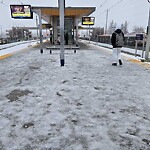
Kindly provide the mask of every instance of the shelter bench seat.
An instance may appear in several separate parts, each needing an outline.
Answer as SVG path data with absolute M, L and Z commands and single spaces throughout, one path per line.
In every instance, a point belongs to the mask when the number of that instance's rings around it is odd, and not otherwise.
M 52 50 L 60 50 L 60 47 L 56 46 L 46 46 L 46 49 L 49 50 L 50 50 L 50 54 L 52 54 Z M 64 47 L 65 50 L 73 50 L 74 52 L 75 54 L 77 49 L 78 51 L 80 48 L 75 46 L 71 47 L 73 46 L 67 46 L 69 47 Z

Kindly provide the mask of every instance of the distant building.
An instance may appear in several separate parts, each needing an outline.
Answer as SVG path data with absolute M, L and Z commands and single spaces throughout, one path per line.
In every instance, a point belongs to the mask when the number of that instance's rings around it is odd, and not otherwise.
M 32 35 L 30 31 L 29 33 L 29 29 L 16 27 L 12 27 L 12 29 L 10 30 L 6 30 L 6 36 L 9 42 L 13 42 L 11 41 L 15 42 L 16 41 L 27 40 L 32 37 Z

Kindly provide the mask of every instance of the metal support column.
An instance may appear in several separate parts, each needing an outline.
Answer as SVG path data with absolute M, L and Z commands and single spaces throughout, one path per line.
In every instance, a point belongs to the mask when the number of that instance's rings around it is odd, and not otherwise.
M 89 27 L 89 44 L 90 42 L 90 37 L 91 39 L 90 34 L 90 24 Z
M 60 18 L 60 62 L 61 66 L 64 66 L 65 62 L 64 55 L 64 16 L 65 4 L 65 0 L 58 0 L 59 10 L 60 16 L 59 14 Z
M 78 19 L 76 19 L 76 47 L 78 47 Z
M 39 29 L 37 15 L 36 17 L 36 21 L 37 33 L 37 42 L 38 44 L 39 34 L 38 36 L 38 31 Z
M 145 58 L 147 61 L 149 59 L 149 55 L 150 47 L 150 8 L 149 10 L 149 14 L 148 27 L 148 32 L 146 45 Z
M 41 10 L 39 10 L 39 22 L 40 36 L 40 49 L 41 55 L 43 52 L 43 43 L 42 30 L 42 23 Z

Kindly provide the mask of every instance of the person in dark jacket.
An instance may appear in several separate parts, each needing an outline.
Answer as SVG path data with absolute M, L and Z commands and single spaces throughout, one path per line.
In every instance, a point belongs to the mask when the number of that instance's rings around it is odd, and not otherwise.
M 112 34 L 111 39 L 111 43 L 113 47 L 113 51 L 112 56 L 113 60 L 112 64 L 113 66 L 117 66 L 118 61 L 120 66 L 121 64 L 122 66 L 121 53 L 121 49 L 124 43 L 124 34 L 120 28 L 116 29 Z
M 65 45 L 68 45 L 68 40 L 69 36 L 68 38 L 68 33 L 66 33 L 65 36 Z
M 53 35 L 51 29 L 50 31 L 50 43 L 54 42 L 53 41 Z

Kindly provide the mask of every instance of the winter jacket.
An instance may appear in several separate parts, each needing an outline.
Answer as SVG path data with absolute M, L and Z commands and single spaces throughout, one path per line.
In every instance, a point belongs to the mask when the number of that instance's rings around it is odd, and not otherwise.
M 121 29 L 118 29 L 114 31 L 111 38 L 111 43 L 114 49 L 115 48 L 120 47 L 121 48 L 123 46 L 117 46 L 116 43 L 116 33 L 119 34 L 121 33 L 123 36 L 123 41 L 124 39 L 124 34 Z

